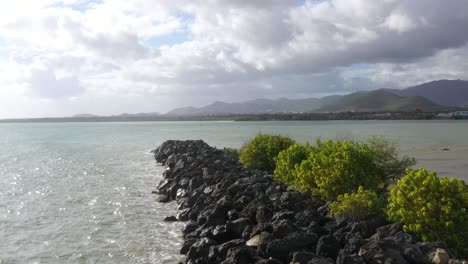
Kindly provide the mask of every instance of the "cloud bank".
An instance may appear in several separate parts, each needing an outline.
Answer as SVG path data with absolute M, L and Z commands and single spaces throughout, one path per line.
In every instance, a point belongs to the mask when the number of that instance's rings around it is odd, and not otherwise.
M 468 2 L 464 0 L 308 0 L 304 1 L 284 0 L 193 0 L 189 1 L 177 0 L 107 0 L 97 1 L 75 0 L 19 0 L 0 4 L 0 102 L 3 106 L 0 117 L 58 116 L 84 112 L 103 114 L 115 114 L 121 112 L 164 111 L 183 105 L 201 105 L 216 100 L 236 101 L 261 97 L 309 97 L 386 87 L 403 87 L 437 79 L 468 79 L 468 65 L 465 59 L 468 54 L 467 14 Z

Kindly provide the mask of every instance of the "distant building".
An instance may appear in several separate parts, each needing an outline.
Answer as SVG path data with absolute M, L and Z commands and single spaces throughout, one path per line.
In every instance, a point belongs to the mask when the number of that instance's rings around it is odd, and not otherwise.
M 449 118 L 453 117 L 452 113 L 440 113 L 436 116 L 438 117 L 443 118 Z
M 451 115 L 457 117 L 457 116 L 460 117 L 467 117 L 468 115 L 468 111 L 457 111 L 452 113 L 451 114 Z

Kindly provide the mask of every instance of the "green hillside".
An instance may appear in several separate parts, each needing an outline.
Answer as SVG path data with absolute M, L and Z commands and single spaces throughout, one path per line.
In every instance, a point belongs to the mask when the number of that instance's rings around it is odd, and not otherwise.
M 434 103 L 428 99 L 418 96 L 409 96 L 405 97 L 381 90 L 365 92 L 358 92 L 344 96 L 340 99 L 319 109 L 322 112 L 398 112 L 425 111 L 438 111 L 446 107 L 441 106 Z

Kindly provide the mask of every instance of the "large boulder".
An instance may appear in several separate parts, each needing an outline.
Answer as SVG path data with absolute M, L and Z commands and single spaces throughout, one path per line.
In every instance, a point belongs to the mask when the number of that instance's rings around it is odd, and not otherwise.
M 276 239 L 270 242 L 267 247 L 266 255 L 277 259 L 285 261 L 289 259 L 295 251 L 309 250 L 313 250 L 317 242 L 317 237 L 315 234 L 301 233 L 293 233 L 284 238 L 280 239 Z
M 200 239 L 191 246 L 187 253 L 187 258 L 192 260 L 199 259 L 207 259 L 210 247 L 215 244 L 214 243 L 211 239 L 205 237 Z
M 334 259 L 336 259 L 338 255 L 341 248 L 341 246 L 338 240 L 332 235 L 324 235 L 318 240 L 316 248 L 316 254 L 324 257 L 328 257 Z

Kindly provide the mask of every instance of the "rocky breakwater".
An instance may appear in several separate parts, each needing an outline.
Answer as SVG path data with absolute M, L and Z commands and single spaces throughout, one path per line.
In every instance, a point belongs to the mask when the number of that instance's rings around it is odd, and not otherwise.
M 338 222 L 327 217 L 328 211 L 328 203 L 293 190 L 284 184 L 274 181 L 273 176 L 258 170 L 247 169 L 235 158 L 218 149 L 211 147 L 202 141 L 169 141 L 165 142 L 153 151 L 156 161 L 167 167 L 164 173 L 164 178 L 159 184 L 156 191 L 160 202 L 178 201 L 178 216 L 167 217 L 166 220 L 187 221 L 183 231 L 184 243 L 179 253 L 186 255 L 186 264 L 237 263 L 297 263 L 302 264 L 337 263 L 341 264 L 362 263 L 429 263 L 448 256 L 444 256 L 445 245 L 441 243 L 419 243 L 414 236 L 403 232 L 401 224 L 389 223 L 382 217 L 376 217 L 358 222 Z

